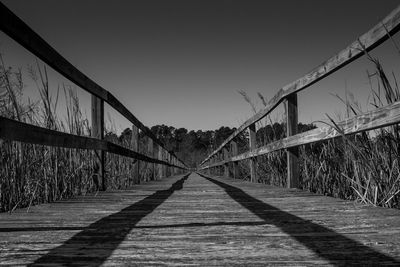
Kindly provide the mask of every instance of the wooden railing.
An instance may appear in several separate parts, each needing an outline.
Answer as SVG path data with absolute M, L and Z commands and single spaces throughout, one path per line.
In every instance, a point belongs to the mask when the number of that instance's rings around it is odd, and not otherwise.
M 299 79 L 281 88 L 265 107 L 244 123 L 201 163 L 197 170 L 205 170 L 209 171 L 214 168 L 223 166 L 225 175 L 229 173 L 229 163 L 233 164 L 233 175 L 236 179 L 238 172 L 238 162 L 245 159 L 250 159 L 250 171 L 251 181 L 257 181 L 256 166 L 256 157 L 270 153 L 274 151 L 287 149 L 287 187 L 298 187 L 299 181 L 298 147 L 302 145 L 365 131 L 400 123 L 400 101 L 340 122 L 336 126 L 319 128 L 298 134 L 297 129 L 298 124 L 297 93 L 303 90 L 345 66 L 385 41 L 400 29 L 400 5 L 388 15 L 383 21 L 361 36 L 347 47 Z M 283 101 L 286 107 L 287 138 L 256 148 L 256 123 L 272 112 Z M 249 132 L 249 151 L 238 156 L 236 139 L 246 128 Z
M 92 137 L 86 137 L 65 133 L 44 128 L 5 118 L 0 116 L 0 138 L 10 140 L 42 145 L 69 148 L 99 150 L 99 173 L 102 183 L 102 189 L 105 190 L 104 168 L 105 156 L 105 152 L 112 153 L 131 158 L 152 163 L 159 164 L 161 173 L 165 176 L 166 170 L 163 166 L 168 166 L 173 168 L 172 173 L 176 173 L 178 169 L 182 170 L 186 170 L 187 166 L 170 151 L 167 150 L 162 142 L 145 126 L 113 95 L 108 91 L 97 84 L 77 69 L 4 5 L 0 2 L 0 26 L 2 31 L 65 77 L 92 95 Z M 132 145 L 135 151 L 104 140 L 104 101 L 112 107 L 132 123 Z M 152 157 L 139 153 L 139 130 L 143 132 L 149 139 L 149 150 Z M 137 173 L 139 170 L 136 163 Z

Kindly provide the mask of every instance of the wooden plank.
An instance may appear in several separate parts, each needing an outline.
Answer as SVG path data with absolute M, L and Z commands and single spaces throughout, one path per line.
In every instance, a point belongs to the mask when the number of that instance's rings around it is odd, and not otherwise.
M 102 192 L 37 206 L 26 209 L 18 209 L 11 213 L 0 213 L 0 263 L 7 266 L 45 266 L 49 265 L 72 266 L 383 266 L 400 266 L 400 210 L 370 207 L 355 203 L 293 189 L 279 188 L 220 177 L 205 178 L 193 173 L 187 177 L 176 176 L 135 186 L 135 190 L 121 190 Z
M 152 158 L 123 147 L 110 142 L 107 142 L 107 148 L 105 151 L 116 154 L 128 157 L 134 158 L 151 163 L 162 164 L 166 166 L 170 166 L 171 164 L 165 161 L 157 160 L 159 159 Z
M 166 168 L 164 164 L 162 167 L 162 177 L 166 177 Z M 166 153 L 165 149 L 162 149 L 162 159 L 164 162 Z
M 158 174 L 158 178 L 159 180 L 163 178 L 162 173 L 162 165 L 157 165 Z M 162 148 L 160 147 L 158 147 L 157 153 L 157 157 L 160 161 L 162 158 Z
M 96 96 L 92 95 L 91 98 L 91 109 L 92 127 L 91 131 L 92 137 L 100 140 L 104 140 L 104 101 Z M 93 174 L 97 185 L 101 185 L 99 189 L 104 191 L 106 190 L 105 169 L 105 153 L 101 150 L 97 150 L 99 151 L 94 151 L 97 156 Z
M 0 116 L 0 138 L 2 139 L 41 145 L 58 147 L 79 149 L 100 150 L 136 159 L 159 164 L 170 165 L 170 163 L 152 158 L 131 150 L 104 140 L 101 140 L 94 138 L 74 135 L 52 130 L 16 121 Z M 183 167 L 177 166 L 175 166 L 181 168 Z
M 392 35 L 398 32 L 400 28 L 400 6 L 395 9 L 379 23 L 344 49 L 327 60 L 299 79 L 281 88 L 262 110 L 247 120 L 199 165 L 204 164 L 210 157 L 219 151 L 239 134 L 245 130 L 251 125 L 256 123 L 270 113 L 274 109 L 287 97 L 300 91 L 305 89 L 315 83 L 347 65 L 363 55 L 363 50 L 370 51 L 388 39 L 390 34 Z
M 224 172 L 224 176 L 229 177 L 229 163 L 228 163 L 224 165 L 223 168 Z M 229 159 L 229 152 L 226 146 L 225 148 L 224 146 L 223 151 L 223 157 L 224 161 L 225 159 Z
M 171 167 L 169 165 L 167 168 L 167 175 L 168 177 L 172 175 L 171 171 Z M 171 162 L 171 154 L 167 154 L 167 162 Z
M 287 188 L 295 188 L 299 187 L 299 161 L 298 163 L 299 152 L 298 147 L 287 148 Z M 287 133 L 287 137 L 297 134 L 298 130 L 298 113 L 297 98 L 297 94 L 294 94 L 287 97 L 286 102 L 286 113 Z
M 177 174 L 176 172 L 176 168 L 172 168 L 172 174 L 171 175 L 173 176 Z M 172 158 L 171 161 L 172 159 L 172 164 L 176 165 L 175 164 L 175 159 L 173 156 Z
M 219 176 L 223 176 L 224 175 L 223 168 L 223 167 L 225 164 L 221 166 L 218 166 L 218 172 Z M 225 160 L 224 159 L 223 155 L 224 156 L 223 152 L 224 153 L 222 149 L 218 155 L 218 159 L 221 161 Z
M 139 132 L 139 128 L 134 125 L 132 125 L 132 131 L 131 142 L 132 150 L 136 152 L 139 152 L 140 137 Z M 134 184 L 139 184 L 140 182 L 140 172 L 139 174 L 140 166 L 140 162 L 138 159 L 134 164 L 133 169 L 134 167 L 134 172 L 133 170 L 134 175 L 133 180 Z
M 153 140 L 151 138 L 147 138 L 148 144 L 147 142 L 148 156 L 150 157 L 154 157 L 154 147 Z M 155 169 L 155 165 L 153 163 L 149 163 L 150 171 L 150 180 L 154 180 L 155 179 L 154 175 Z
M 107 103 L 127 119 L 141 130 L 157 144 L 164 147 L 164 144 L 145 126 L 111 93 L 99 85 L 84 74 L 68 61 L 18 17 L 2 3 L 0 1 L 0 29 L 6 34 L 62 75 L 83 89 Z
M 215 163 L 204 166 L 204 168 L 209 168 L 209 167 L 222 165 L 229 161 L 239 161 L 250 158 L 267 154 L 278 150 L 290 148 L 340 137 L 344 134 L 349 135 L 384 127 L 400 123 L 400 101 L 388 105 L 359 115 L 336 123 L 338 128 L 332 126 L 322 127 L 288 137 L 271 143 L 248 152 L 243 153 L 228 160 Z
M 256 139 L 256 126 L 255 124 L 251 124 L 248 129 L 249 135 L 249 147 L 250 151 L 251 151 L 257 148 Z M 249 162 L 250 166 L 250 172 L 251 182 L 256 182 L 258 181 L 257 174 L 257 166 L 256 159 L 255 157 L 251 157 Z
M 86 149 L 95 150 L 106 150 L 107 145 L 105 141 L 97 140 L 99 139 L 70 134 L 52 130 L 16 121 L 0 116 L 0 138 L 10 140 L 28 143 L 68 148 Z
M 234 179 L 238 179 L 240 175 L 238 163 L 239 162 L 235 161 L 233 163 L 232 161 L 233 169 L 233 177 Z M 235 141 L 231 141 L 231 157 L 237 156 L 238 154 L 238 149 L 237 142 Z

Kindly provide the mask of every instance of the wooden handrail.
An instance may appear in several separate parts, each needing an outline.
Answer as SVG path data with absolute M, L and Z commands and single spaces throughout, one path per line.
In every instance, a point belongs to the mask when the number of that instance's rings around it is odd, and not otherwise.
M 178 168 L 185 169 L 183 166 L 172 164 L 170 162 L 150 157 L 105 140 L 65 133 L 17 121 L 0 116 L 0 137 L 3 139 L 48 146 L 79 149 L 100 150 L 107 152 L 144 161 L 152 163 L 160 164 Z
M 247 120 L 239 127 L 215 150 L 204 160 L 201 162 L 200 166 L 202 165 L 212 157 L 221 151 L 223 147 L 227 145 L 238 135 L 249 127 L 265 117 L 271 112 L 290 95 L 295 94 L 301 91 L 345 66 L 363 55 L 365 51 L 369 51 L 373 49 L 389 38 L 389 36 L 394 34 L 400 30 L 400 6 L 395 9 L 378 24 L 361 36 L 347 47 L 327 60 L 299 79 L 281 88 L 263 109 Z
M 226 169 L 231 162 L 236 162 L 246 159 L 250 159 L 250 171 L 251 181 L 256 181 L 255 162 L 255 157 L 275 151 L 283 149 L 287 149 L 287 183 L 288 187 L 298 187 L 299 168 L 298 159 L 298 146 L 337 137 L 342 134 L 329 127 L 315 129 L 301 134 L 297 134 L 297 93 L 303 90 L 347 65 L 384 42 L 392 35 L 396 33 L 400 30 L 400 5 L 387 16 L 383 20 L 344 49 L 315 68 L 304 76 L 280 89 L 264 108 L 246 121 L 239 127 L 215 150 L 206 157 L 200 164 L 198 169 L 204 170 L 216 167 L 222 166 Z M 366 131 L 400 122 L 400 112 L 399 103 L 393 104 L 339 123 L 338 125 L 343 128 L 343 134 L 353 134 L 362 131 Z M 285 101 L 286 107 L 287 138 L 274 142 L 262 147 L 256 148 L 252 144 L 255 131 L 255 124 L 269 114 L 280 104 Z M 235 138 L 246 129 L 249 129 L 250 136 L 249 141 L 249 151 L 240 155 L 233 155 L 229 158 L 224 156 L 223 160 L 218 160 L 219 155 L 223 154 L 223 150 L 231 144 L 235 142 Z M 237 169 L 237 165 L 234 165 L 234 172 L 236 177 Z
M 18 43 L 65 77 L 83 89 L 107 103 L 142 131 L 157 144 L 165 149 L 165 145 L 153 134 L 149 128 L 144 125 L 111 93 L 93 81 L 70 63 L 24 22 L 3 4 L 0 1 L 0 29 Z M 168 151 L 184 166 L 186 166 L 177 158 L 172 151 Z
M 231 162 L 235 162 L 267 154 L 276 151 L 327 140 L 337 138 L 343 135 L 350 135 L 372 130 L 396 124 L 400 122 L 400 101 L 399 101 L 392 104 L 382 107 L 376 109 L 336 123 L 336 127 L 335 125 L 318 128 L 278 140 L 266 145 L 244 153 L 223 160 L 203 167 L 200 169 L 206 169 L 212 167 L 221 166 Z
M 98 167 L 96 171 L 101 180 L 101 189 L 106 190 L 106 184 L 104 172 L 105 160 L 105 152 L 112 153 L 151 163 L 150 165 L 154 173 L 155 168 L 154 164 L 158 164 L 175 168 L 184 169 L 188 168 L 172 151 L 165 150 L 165 145 L 117 99 L 114 95 L 96 83 L 76 68 L 3 4 L 0 1 L 0 29 L 14 40 L 62 75 L 92 95 L 92 137 L 84 137 L 52 130 L 8 119 L 0 116 L 0 138 L 28 143 L 69 148 L 87 149 L 98 150 L 99 153 L 95 163 Z M 133 130 L 132 145 L 136 151 L 120 146 L 104 140 L 104 102 L 107 103 L 133 124 Z M 151 145 L 150 157 L 138 152 L 139 150 L 138 134 L 139 128 L 148 138 Z M 162 155 L 167 151 L 168 155 L 168 157 L 157 158 L 159 155 L 154 154 L 155 148 L 163 152 Z M 139 167 L 136 163 L 134 174 L 139 175 Z

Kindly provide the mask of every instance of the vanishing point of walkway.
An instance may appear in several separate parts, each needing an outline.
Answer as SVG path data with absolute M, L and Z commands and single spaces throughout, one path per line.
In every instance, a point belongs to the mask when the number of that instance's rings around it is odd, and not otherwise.
M 202 266 L 219 265 L 236 266 L 295 265 L 368 265 L 373 266 L 400 265 L 400 210 L 363 206 L 350 202 L 292 189 L 278 188 L 220 177 L 207 177 L 192 173 L 188 175 L 171 177 L 136 186 L 131 190 L 103 192 L 93 195 L 31 207 L 28 213 L 26 209 L 18 210 L 11 214 L 6 213 L 0 214 L 0 264 L 19 265 L 126 265 L 179 265 Z

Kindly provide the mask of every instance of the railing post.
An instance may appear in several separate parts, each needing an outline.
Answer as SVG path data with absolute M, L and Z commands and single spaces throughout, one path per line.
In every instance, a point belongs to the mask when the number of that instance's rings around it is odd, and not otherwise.
M 297 188 L 299 185 L 299 170 L 298 155 L 299 157 L 298 147 L 287 148 L 287 188 Z M 287 125 L 287 137 L 297 134 L 298 129 L 298 115 L 297 98 L 297 94 L 292 94 L 286 98 L 286 113 Z
M 160 147 L 158 144 L 153 142 L 153 156 L 151 156 L 155 159 L 158 159 L 158 151 Z M 158 164 L 154 163 L 153 166 L 153 174 L 154 180 L 158 180 L 159 177 L 158 172 L 158 167 L 157 169 Z
M 166 165 L 162 165 L 162 176 L 165 177 L 166 177 Z M 165 161 L 165 151 L 166 150 L 162 149 L 162 160 Z
M 132 150 L 136 152 L 139 152 L 139 128 L 134 125 L 133 124 L 132 129 L 131 142 Z M 140 161 L 138 160 L 134 163 L 133 170 L 133 183 L 136 184 L 140 183 L 139 168 Z
M 234 161 L 233 163 L 232 161 L 233 169 L 233 178 L 236 179 L 238 178 L 239 174 L 239 170 L 238 161 Z M 232 157 L 237 155 L 238 153 L 238 151 L 237 142 L 233 141 L 231 141 L 231 155 Z
M 92 95 L 91 99 L 92 119 L 92 137 L 100 139 L 104 139 L 104 101 L 96 96 Z M 105 170 L 104 168 L 105 164 L 105 152 L 101 151 L 94 152 L 98 155 L 96 160 L 94 173 L 97 177 L 97 185 L 99 190 L 106 191 Z
M 153 141 L 150 137 L 146 138 L 148 139 L 148 155 L 151 157 L 153 157 L 154 153 L 153 151 L 154 147 L 153 145 Z M 149 161 L 148 165 L 149 163 L 150 171 L 150 181 L 154 179 L 153 174 L 154 176 L 154 163 L 150 163 Z
M 249 147 L 250 151 L 254 149 L 256 149 L 256 126 L 254 122 L 252 125 L 250 125 L 248 129 L 249 133 Z M 257 182 L 258 178 L 257 180 L 256 165 L 256 157 L 252 157 L 254 158 L 250 158 L 250 170 L 251 182 Z
M 224 169 L 223 165 L 220 165 L 218 166 L 219 170 L 219 176 L 223 176 L 224 174 Z M 224 154 L 222 150 L 219 152 L 219 162 L 223 160 L 224 158 Z
M 223 165 L 224 172 L 224 176 L 227 177 L 229 177 L 229 163 L 227 163 Z M 223 160 L 227 160 L 229 157 L 228 150 L 225 146 L 223 149 Z
M 168 153 L 167 160 L 170 164 L 171 162 L 171 155 L 169 151 Z M 172 167 L 170 166 L 168 166 L 169 176 L 172 176 Z
M 165 161 L 168 162 L 169 162 L 169 154 L 168 150 L 166 150 Z M 166 166 L 166 177 L 169 177 L 169 174 L 170 168 L 167 164 Z
M 215 167 L 211 167 L 211 175 L 215 175 Z M 210 160 L 210 164 L 214 164 L 215 160 L 214 155 Z
M 176 166 L 177 164 L 176 159 L 174 156 L 172 159 L 172 163 L 174 166 L 172 169 L 173 169 L 173 175 L 174 177 L 177 173 L 177 170 L 175 166 Z
M 216 166 L 214 166 L 213 169 L 213 175 L 216 176 L 217 176 L 217 173 L 218 169 L 217 171 L 218 167 Z M 213 157 L 213 163 L 216 163 L 218 160 L 217 161 L 218 157 L 218 153 L 216 153 Z
M 158 164 L 158 170 L 160 179 L 161 178 L 163 178 L 163 164 Z M 157 148 L 159 148 L 158 151 L 158 159 L 161 160 L 162 160 L 162 149 L 164 149 L 160 146 Z

